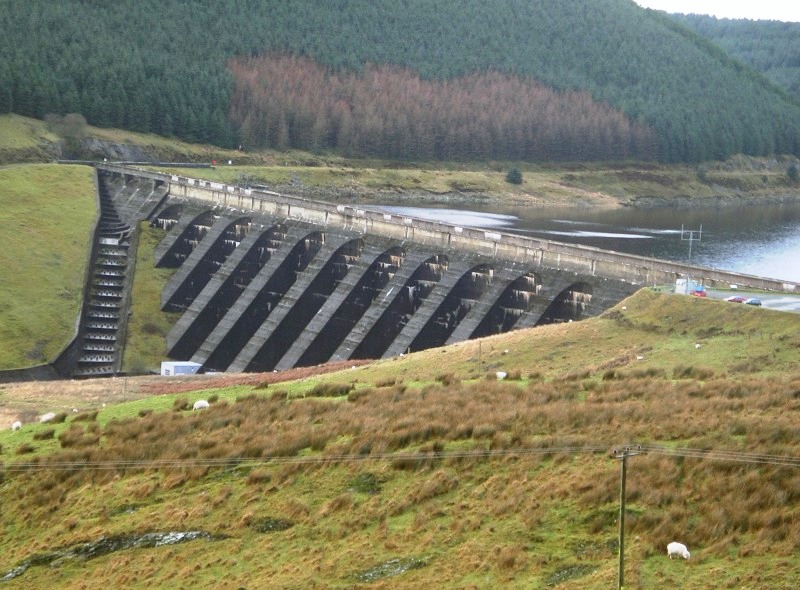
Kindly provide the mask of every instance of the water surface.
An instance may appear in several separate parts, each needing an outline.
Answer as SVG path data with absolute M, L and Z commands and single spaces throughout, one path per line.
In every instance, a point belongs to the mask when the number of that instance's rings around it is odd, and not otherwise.
M 502 231 L 630 253 L 788 281 L 800 282 L 800 202 L 786 205 L 731 207 L 683 210 L 671 209 L 631 209 L 597 210 L 566 208 L 477 206 L 469 210 L 434 207 L 402 207 L 388 206 L 370 207 L 407 216 L 418 217 L 469 227 L 493 228 Z

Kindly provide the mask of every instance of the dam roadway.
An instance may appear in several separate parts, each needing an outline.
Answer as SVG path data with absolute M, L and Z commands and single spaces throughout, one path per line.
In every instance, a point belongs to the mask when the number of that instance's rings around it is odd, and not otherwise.
M 130 243 L 141 220 L 166 231 L 155 251 L 155 266 L 175 269 L 162 294 L 162 310 L 181 314 L 166 338 L 168 356 L 174 360 L 192 360 L 208 371 L 271 371 L 338 360 L 387 357 L 536 325 L 593 317 L 644 286 L 674 285 L 677 279 L 689 278 L 710 288 L 728 285 L 779 292 L 800 293 L 798 284 L 488 230 L 464 227 L 369 210 L 360 206 L 336 205 L 265 191 L 117 165 L 97 164 L 96 171 L 102 213 L 128 228 L 112 240 L 97 233 L 92 265 L 101 265 L 100 246 L 120 248 Z M 59 362 L 58 372 L 79 376 L 115 375 L 120 369 L 132 272 L 120 277 L 120 293 L 114 301 L 114 330 L 108 329 L 103 356 L 91 352 L 90 310 L 110 301 L 90 284 L 75 345 Z

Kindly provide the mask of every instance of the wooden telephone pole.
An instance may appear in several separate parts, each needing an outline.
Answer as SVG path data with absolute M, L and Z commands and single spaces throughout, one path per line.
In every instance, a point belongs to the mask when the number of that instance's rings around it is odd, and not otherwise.
M 619 555 L 618 578 L 618 590 L 623 590 L 624 586 L 624 529 L 625 507 L 625 498 L 627 459 L 629 457 L 635 456 L 641 453 L 641 449 L 638 447 L 626 447 L 619 449 L 612 449 L 611 453 L 614 458 L 621 460 L 620 500 L 619 521 Z

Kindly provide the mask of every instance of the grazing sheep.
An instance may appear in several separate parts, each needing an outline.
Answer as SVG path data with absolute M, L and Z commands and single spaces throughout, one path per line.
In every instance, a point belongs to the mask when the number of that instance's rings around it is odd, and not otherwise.
M 16 421 L 12 423 L 11 428 L 14 431 L 20 430 L 22 426 L 22 424 L 20 421 Z
M 200 399 L 202 400 L 197 400 L 193 405 L 193 410 L 197 410 L 209 408 L 209 405 L 208 401 L 204 400 Z
M 671 560 L 674 555 L 688 560 L 690 558 L 690 554 L 687 548 L 684 544 L 676 542 L 670 542 L 667 547 L 668 556 Z
M 503 371 L 498 371 L 497 373 L 496 371 L 496 376 L 497 380 L 503 380 L 507 377 L 507 373 Z
M 40 423 L 45 423 L 49 422 L 54 419 L 56 415 L 54 413 L 50 412 L 43 415 L 39 418 Z

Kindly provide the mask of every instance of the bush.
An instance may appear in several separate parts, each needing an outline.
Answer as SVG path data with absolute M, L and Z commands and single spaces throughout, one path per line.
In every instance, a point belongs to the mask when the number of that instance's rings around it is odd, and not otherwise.
M 39 441 L 53 439 L 56 430 L 51 428 L 38 432 L 33 435 L 33 439 Z
M 173 411 L 184 411 L 189 410 L 191 406 L 186 398 L 176 398 L 173 403 L 172 407 Z
M 506 175 L 506 182 L 513 184 L 519 185 L 523 183 L 523 176 L 521 172 L 518 168 L 515 167 L 510 169 Z
M 800 178 L 800 171 L 797 165 L 793 163 L 788 167 L 787 171 L 787 175 L 790 181 L 794 183 L 798 182 Z
M 28 443 L 22 443 L 16 450 L 16 454 L 20 455 L 25 454 L 31 453 L 35 451 L 35 447 Z
M 351 383 L 318 383 L 309 393 L 309 395 L 315 397 L 337 397 L 346 395 L 356 387 Z

